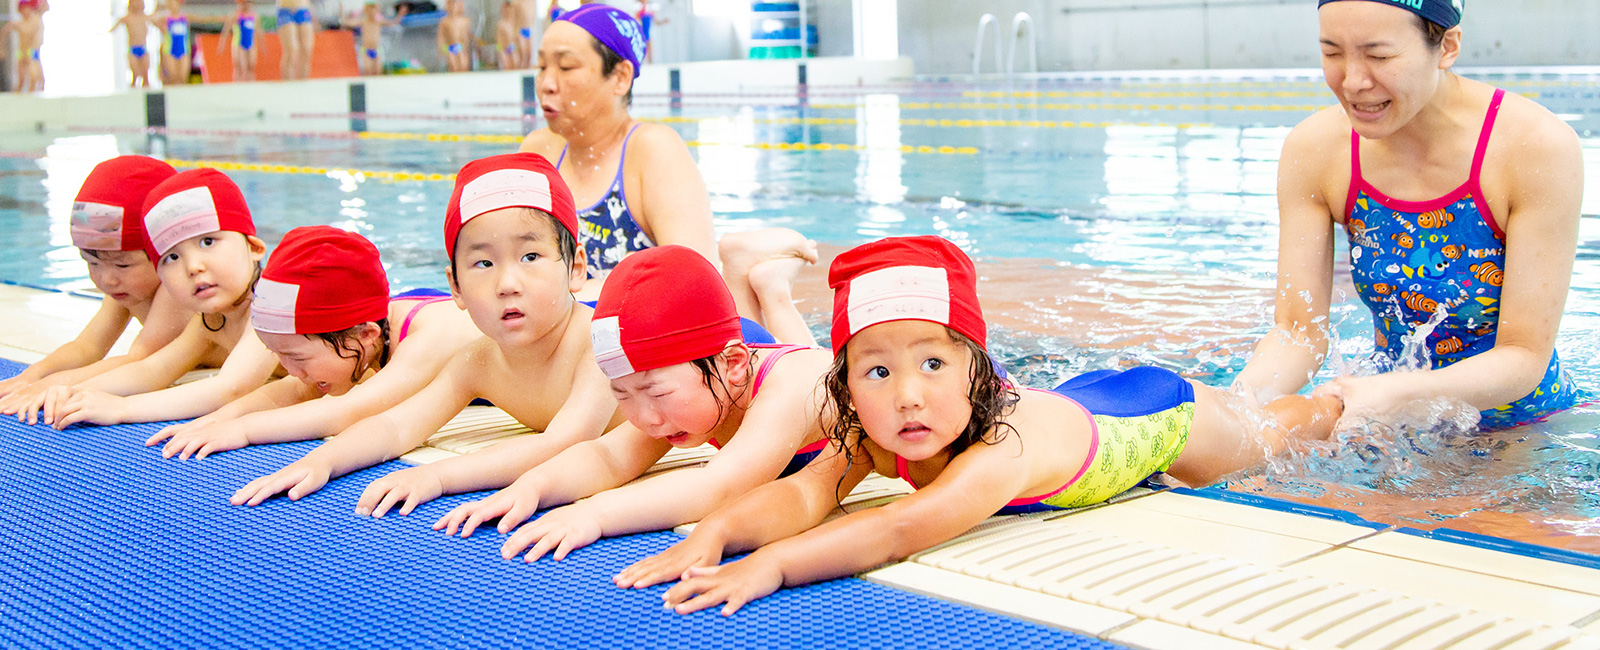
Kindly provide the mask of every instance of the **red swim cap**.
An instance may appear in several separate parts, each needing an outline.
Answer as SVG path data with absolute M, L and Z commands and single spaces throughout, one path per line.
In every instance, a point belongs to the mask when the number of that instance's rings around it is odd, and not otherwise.
M 986 350 L 986 326 L 976 294 L 976 275 L 973 263 L 956 245 L 938 236 L 890 237 L 859 246 L 839 255 L 830 266 L 828 284 L 835 291 L 831 340 L 834 353 L 838 354 L 849 338 L 868 326 L 896 320 L 922 320 L 941 324 L 961 333 Z
M 699 253 L 682 245 L 664 245 L 637 252 L 625 257 L 612 271 L 602 289 L 591 321 L 591 339 L 596 360 L 608 378 L 614 379 L 630 374 L 713 356 L 722 351 L 729 341 L 742 341 L 741 322 L 730 293 L 717 269 Z
M 147 156 L 127 155 L 103 161 L 93 168 L 81 187 L 75 199 L 69 229 L 73 245 L 80 249 L 110 251 L 143 251 L 154 262 L 157 255 L 146 234 L 142 216 L 142 209 L 151 190 L 178 172 L 165 162 Z
M 327 226 L 306 226 L 289 230 L 271 256 L 261 274 L 251 306 L 252 327 L 261 332 L 283 334 L 314 334 L 340 331 L 362 323 L 380 320 L 388 316 L 389 287 L 378 249 L 362 235 Z
M 142 219 L 158 257 L 186 239 L 211 232 L 230 231 L 253 236 L 256 232 L 249 209 L 237 185 L 221 172 L 206 167 L 180 172 L 155 187 L 146 199 Z
M 581 241 L 575 208 L 569 189 L 556 170 L 544 157 L 530 153 L 514 153 L 487 157 L 467 163 L 457 175 L 454 190 L 448 205 L 444 231 L 447 254 L 454 261 L 454 247 L 461 228 L 471 219 L 491 211 L 512 207 L 525 207 L 540 210 L 554 217 L 577 241 Z

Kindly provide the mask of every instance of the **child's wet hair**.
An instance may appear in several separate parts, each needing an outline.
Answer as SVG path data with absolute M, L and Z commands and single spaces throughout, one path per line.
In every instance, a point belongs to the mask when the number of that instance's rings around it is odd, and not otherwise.
M 351 382 L 358 382 L 370 363 L 360 343 L 360 334 L 368 323 L 362 323 L 345 329 L 333 332 L 310 334 L 304 335 L 308 338 L 316 337 L 328 344 L 340 359 L 354 359 L 356 363 L 351 376 Z M 381 368 L 388 364 L 391 353 L 389 342 L 390 338 L 390 327 L 387 317 L 376 321 L 368 321 L 376 324 L 380 330 L 380 346 L 377 368 Z
M 254 268 L 252 278 L 247 289 L 231 306 L 238 307 L 253 296 L 256 288 L 261 278 L 263 270 L 263 265 L 260 260 L 256 260 L 253 264 Z M 207 314 L 201 313 L 199 314 L 203 327 L 209 331 L 214 332 L 221 332 L 226 326 L 226 314 L 222 315 L 222 321 L 217 327 L 213 328 L 206 319 Z
M 721 386 L 722 396 L 730 403 L 737 397 L 732 392 L 728 383 L 721 375 L 716 361 L 723 353 L 719 352 L 709 356 L 692 360 L 690 363 L 701 375 L 703 385 L 716 397 L 718 391 L 712 380 Z M 724 399 L 716 399 L 718 406 L 718 416 L 716 421 L 720 423 L 726 415 L 723 404 Z M 750 384 L 751 379 L 747 377 L 746 383 L 736 385 L 743 392 Z
M 577 257 L 577 242 L 570 231 L 553 216 L 541 210 L 533 208 L 523 207 L 520 214 L 531 220 L 544 223 L 554 234 L 559 256 L 565 266 L 570 266 Z M 450 261 L 452 277 L 455 272 L 455 257 L 453 254 Z
M 971 358 L 969 377 L 971 382 L 968 395 L 972 410 L 966 427 L 950 445 L 952 458 L 978 442 L 991 445 L 998 443 L 1012 427 L 1001 419 L 1015 407 L 1019 397 L 1010 383 L 1000 376 L 985 350 L 970 339 L 949 327 L 944 327 L 950 340 L 967 348 Z M 847 459 L 853 459 L 856 451 L 862 449 L 866 436 L 849 393 L 847 381 L 849 375 L 847 343 L 837 352 L 832 366 L 823 379 L 823 387 L 836 417 L 825 433 L 833 447 L 844 450 Z M 857 441 L 853 448 L 847 443 L 853 436 Z

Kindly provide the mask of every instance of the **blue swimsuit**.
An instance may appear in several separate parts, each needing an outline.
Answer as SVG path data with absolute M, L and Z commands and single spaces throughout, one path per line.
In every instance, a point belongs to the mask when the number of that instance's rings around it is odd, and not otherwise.
M 1479 175 L 1490 134 L 1505 91 L 1496 89 L 1484 120 L 1467 183 L 1437 200 L 1417 202 L 1397 200 L 1384 195 L 1360 175 L 1360 136 L 1351 131 L 1351 184 L 1347 198 L 1345 228 L 1349 239 L 1352 274 L 1357 292 L 1374 314 L 1376 349 L 1394 362 L 1403 357 L 1404 337 L 1443 310 L 1445 317 L 1424 341 L 1433 369 L 1448 366 L 1491 349 L 1495 344 L 1505 261 L 1504 234 L 1484 201 Z M 1481 412 L 1484 429 L 1502 429 L 1533 421 L 1576 404 L 1578 392 L 1553 351 L 1545 374 L 1531 393 L 1512 403 Z
M 169 42 L 169 54 L 174 58 L 181 58 L 188 54 L 187 42 L 188 34 L 188 23 L 186 18 L 168 18 L 167 23 Z
M 636 222 L 630 212 L 625 198 L 623 168 L 626 158 L 627 144 L 638 124 L 628 131 L 623 144 L 621 160 L 612 184 L 603 197 L 593 205 L 579 211 L 581 241 L 585 250 L 590 277 L 602 277 L 618 264 L 626 254 L 646 249 L 656 245 Z M 565 146 L 556 163 L 558 169 L 564 159 L 566 152 Z

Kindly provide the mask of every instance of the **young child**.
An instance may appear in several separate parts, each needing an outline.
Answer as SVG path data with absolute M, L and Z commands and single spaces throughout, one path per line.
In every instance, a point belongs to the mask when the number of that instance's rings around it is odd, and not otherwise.
M 407 500 L 403 513 L 437 495 L 505 486 L 523 471 L 579 441 L 594 438 L 621 421 L 604 376 L 592 361 L 588 335 L 591 310 L 572 296 L 586 277 L 585 262 L 577 243 L 577 220 L 569 191 L 549 162 L 534 154 L 506 154 L 470 162 L 459 172 L 445 221 L 445 246 L 450 258 L 449 281 L 455 304 L 465 308 L 483 336 L 456 353 L 424 388 L 387 411 L 362 420 L 278 472 L 252 481 L 233 495 L 231 503 L 255 505 L 283 491 L 293 501 L 318 490 L 332 478 L 398 457 L 418 446 L 476 398 L 488 400 L 540 434 L 506 442 L 468 456 L 396 472 L 387 478 L 391 500 Z
M 724 603 L 724 616 L 780 587 L 849 575 L 948 541 L 995 513 L 1047 511 L 1103 502 L 1158 471 L 1195 486 L 1251 465 L 1295 439 L 1327 437 L 1341 409 L 1337 398 L 1284 397 L 1255 419 L 1228 407 L 1228 394 L 1154 367 L 1098 371 L 1072 378 L 1052 391 L 1011 388 L 985 359 L 986 328 L 976 294 L 976 275 L 971 261 L 949 241 L 929 236 L 885 239 L 858 247 L 836 257 L 828 277 L 835 294 L 832 336 L 835 360 L 826 380 L 829 407 L 840 415 L 828 432 L 832 447 L 803 471 L 753 491 L 702 521 L 690 536 L 662 554 L 633 565 L 616 576 L 619 587 L 642 587 L 682 577 L 663 597 L 681 614 Z M 836 503 L 870 472 L 904 479 L 919 491 L 891 504 L 853 513 L 822 525 Z M 725 555 L 760 549 L 729 566 L 715 566 Z
M 434 528 L 468 537 L 481 522 L 499 517 L 499 531 L 508 532 L 540 508 L 582 501 L 553 511 L 520 528 L 501 548 L 507 560 L 531 547 L 524 559 L 530 562 L 553 550 L 556 561 L 601 537 L 665 529 L 700 518 L 756 486 L 801 468 L 826 446 L 819 381 L 831 363 L 825 350 L 789 345 L 746 345 L 731 295 L 710 262 L 687 246 L 665 245 L 634 253 L 618 264 L 603 289 L 591 327 L 595 358 L 628 421 L 595 441 L 580 443 L 523 475 L 513 485 L 488 498 L 459 506 L 436 523 Z M 691 448 L 708 443 L 719 449 L 707 466 L 673 472 L 624 486 L 644 473 L 672 447 Z
M 534 30 L 538 22 L 539 10 L 537 0 L 513 0 L 517 27 L 516 52 L 516 69 L 531 69 L 533 53 L 536 47 L 534 36 Z
M 182 0 L 166 0 L 166 9 L 152 20 L 152 24 L 164 34 L 165 46 L 162 51 L 161 70 L 162 81 L 166 85 L 178 85 L 187 83 L 191 66 L 191 46 L 188 17 L 182 10 Z
M 90 280 L 104 296 L 98 311 L 76 338 L 9 380 L 0 381 L 0 414 L 16 414 L 19 420 L 34 425 L 48 389 L 56 385 L 68 386 L 148 356 L 177 337 L 192 315 L 176 305 L 170 293 L 162 291 L 154 264 L 156 255 L 145 233 L 141 211 L 147 197 L 156 186 L 177 173 L 170 165 L 154 158 L 130 155 L 103 161 L 93 168 L 75 198 L 69 230 L 70 238 L 88 267 Z M 143 325 L 127 354 L 105 357 L 132 319 Z
M 450 72 L 470 72 L 475 38 L 471 32 L 471 24 L 465 13 L 465 5 L 463 0 L 447 0 L 447 16 L 440 21 L 436 38 L 438 46 Z
M 280 41 L 281 56 L 280 63 L 280 77 L 285 80 L 309 78 L 317 28 L 313 18 L 309 0 L 279 0 L 276 15 L 276 28 Z
M 128 0 L 126 15 L 114 23 L 109 31 L 115 31 L 119 26 L 124 28 L 127 34 L 128 50 L 127 60 L 132 77 L 130 87 L 149 87 L 149 75 L 150 61 L 147 49 L 148 34 L 152 24 L 150 17 L 146 14 L 143 0 Z
M 307 226 L 290 230 L 264 267 L 251 308 L 251 322 L 258 338 L 276 357 L 289 376 L 270 383 L 202 418 L 163 429 L 146 442 L 147 446 L 167 440 L 162 457 L 200 457 L 253 444 L 322 438 L 339 432 L 364 417 L 381 412 L 420 390 L 456 353 L 481 336 L 465 313 L 449 302 L 448 294 L 431 290 L 413 291 L 391 298 L 378 250 L 361 235 L 327 226 Z
M 18 39 L 19 55 L 16 61 L 15 89 L 17 93 L 38 92 L 43 91 L 44 79 L 40 57 L 43 35 L 42 14 L 46 9 L 41 0 L 21 0 L 18 5 L 20 19 L 0 26 L 0 43 L 4 43 L 8 34 L 15 33 Z
M 255 40 L 257 25 L 257 15 L 254 11 L 251 0 L 236 0 L 236 10 L 224 24 L 219 41 L 218 54 L 223 52 L 222 43 L 230 43 L 233 66 L 233 81 L 254 81 L 258 50 Z
M 519 40 L 517 24 L 517 10 L 512 0 L 503 0 L 496 31 L 496 44 L 499 69 L 504 70 L 516 69 L 519 64 Z
M 381 56 L 382 32 L 383 27 L 399 25 L 410 9 L 407 5 L 401 5 L 395 18 L 391 19 L 384 18 L 376 2 L 368 2 L 364 5 L 361 21 L 355 26 L 361 47 L 359 66 L 361 74 L 365 76 L 380 75 L 383 71 L 383 61 Z
M 164 291 L 171 293 L 182 307 L 196 314 L 178 338 L 143 360 L 130 363 L 70 388 L 54 386 L 45 406 L 45 422 L 61 429 L 78 422 L 105 424 L 181 419 L 204 415 L 262 385 L 278 366 L 275 359 L 250 329 L 249 310 L 266 245 L 258 236 L 242 193 L 228 177 L 213 169 L 197 169 L 178 173 L 152 190 L 144 210 L 144 223 L 158 257 L 157 270 Z M 171 388 L 166 386 L 196 367 L 221 367 L 216 376 Z

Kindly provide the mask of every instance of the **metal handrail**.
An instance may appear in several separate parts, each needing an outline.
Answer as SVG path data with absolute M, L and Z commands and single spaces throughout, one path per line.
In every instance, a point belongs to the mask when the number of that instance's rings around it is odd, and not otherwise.
M 1025 12 L 1018 12 L 1013 18 L 1009 41 L 1009 55 L 1006 61 L 1005 72 L 1008 76 L 1015 73 L 1015 60 L 1019 35 L 1024 25 L 1026 26 L 1030 72 L 1038 73 L 1036 28 L 1030 15 Z
M 986 27 L 990 27 L 994 35 L 994 56 L 996 63 L 997 71 L 1004 73 L 1002 55 L 1002 45 L 998 29 L 998 19 L 992 14 L 985 13 L 980 18 L 977 29 L 977 35 L 974 50 L 973 73 L 974 77 L 978 76 L 981 72 L 982 53 Z

